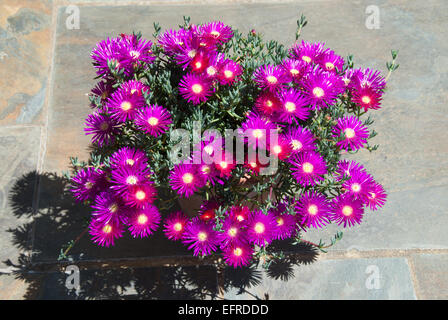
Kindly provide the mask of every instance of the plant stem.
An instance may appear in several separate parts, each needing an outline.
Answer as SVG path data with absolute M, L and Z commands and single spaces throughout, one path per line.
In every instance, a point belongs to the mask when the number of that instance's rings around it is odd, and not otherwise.
M 67 249 L 64 252 L 64 256 L 67 256 L 68 253 L 74 246 L 84 235 L 89 229 L 89 227 L 86 227 L 82 232 L 74 241 L 71 245 L 69 245 Z

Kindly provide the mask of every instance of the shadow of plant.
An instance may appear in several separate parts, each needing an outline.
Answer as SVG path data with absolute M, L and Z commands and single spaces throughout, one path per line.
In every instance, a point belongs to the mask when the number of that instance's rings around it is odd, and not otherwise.
M 264 271 L 259 267 L 260 263 L 244 268 L 236 269 L 191 258 L 191 253 L 180 243 L 167 240 L 160 229 L 152 237 L 145 239 L 134 239 L 128 235 L 121 239 L 111 248 L 101 248 L 94 245 L 86 235 L 79 240 L 70 252 L 69 261 L 57 261 L 62 246 L 77 238 L 88 225 L 90 214 L 90 207 L 75 202 L 67 188 L 68 184 L 66 178 L 50 173 L 39 174 L 35 172 L 30 172 L 17 181 L 11 190 L 9 197 L 10 207 L 15 218 L 28 217 L 30 221 L 14 229 L 7 230 L 13 235 L 13 244 L 23 252 L 16 263 L 9 260 L 3 262 L 15 270 L 13 276 L 26 282 L 29 287 L 24 299 L 222 299 L 229 290 L 237 295 L 244 293 L 258 299 L 269 299 L 268 292 L 260 298 L 249 291 L 261 283 Z M 293 245 L 286 241 L 277 241 L 272 244 L 271 249 L 290 253 L 281 261 L 272 261 L 266 271 L 267 277 L 277 280 L 287 281 L 294 277 L 294 265 L 308 264 L 314 262 L 318 253 L 313 247 L 306 245 Z M 80 268 L 80 289 L 76 291 L 66 289 L 67 274 L 62 271 L 72 263 Z M 168 264 L 160 262 L 160 258 L 171 258 L 174 263 Z M 158 265 L 152 262 L 152 258 L 159 261 Z M 109 265 L 111 261 L 115 263 L 115 267 Z M 128 261 L 133 261 L 133 265 L 127 265 Z

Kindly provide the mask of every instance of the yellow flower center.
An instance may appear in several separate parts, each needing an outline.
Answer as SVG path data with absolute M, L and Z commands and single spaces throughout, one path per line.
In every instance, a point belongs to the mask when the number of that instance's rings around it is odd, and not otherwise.
M 208 155 L 211 155 L 212 154 L 214 150 L 212 146 L 210 145 L 209 145 L 205 147 L 204 150 Z
M 286 102 L 285 105 L 286 110 L 289 112 L 294 112 L 296 109 L 296 105 L 292 102 Z
M 312 173 L 314 168 L 314 167 L 311 163 L 307 162 L 306 162 L 302 165 L 303 171 L 303 172 L 308 173 Z
M 371 98 L 367 96 L 363 96 L 362 99 L 361 99 L 364 104 L 370 104 L 371 100 Z
M 226 161 L 221 161 L 220 163 L 220 167 L 224 169 L 227 168 L 228 164 Z
M 131 109 L 132 107 L 131 103 L 127 101 L 123 101 L 125 102 L 122 102 L 120 106 L 123 111 L 127 111 Z
M 352 191 L 355 192 L 360 192 L 361 190 L 361 185 L 357 183 L 354 183 L 351 187 Z
M 128 159 L 126 160 L 126 164 L 127 164 L 131 166 L 132 166 L 136 163 L 135 162 L 133 159 Z
M 281 217 L 277 217 L 276 220 L 278 226 L 280 226 L 284 225 L 284 219 Z
M 344 130 L 345 136 L 346 138 L 350 139 L 355 137 L 355 131 L 351 128 L 347 128 Z
M 199 232 L 198 235 L 198 239 L 199 241 L 203 241 L 207 240 L 207 234 L 204 232 Z
M 255 129 L 253 132 L 253 136 L 258 139 L 262 137 L 263 135 L 263 133 L 261 129 Z
M 206 165 L 202 167 L 201 171 L 205 174 L 209 174 L 211 170 L 209 166 Z
M 108 224 L 106 225 L 102 228 L 102 231 L 107 234 L 110 234 L 108 233 L 112 232 L 112 226 Z
M 353 212 L 353 208 L 351 206 L 345 205 L 342 209 L 342 213 L 346 216 L 350 216 Z
M 313 95 L 318 98 L 320 98 L 324 96 L 324 91 L 323 89 L 319 87 L 315 87 L 313 90 Z
M 312 62 L 311 61 L 311 58 L 308 56 L 302 56 L 302 60 L 308 63 Z
M 233 227 L 229 229 L 228 234 L 229 236 L 234 237 L 237 235 L 237 229 Z
M 210 32 L 211 35 L 216 38 L 220 36 L 220 33 L 218 31 L 214 30 Z
M 148 217 L 144 214 L 140 214 L 137 219 L 138 223 L 144 225 L 142 224 L 146 224 L 148 220 Z
M 155 126 L 157 125 L 159 121 L 158 118 L 154 117 L 150 117 L 148 120 L 148 122 L 151 126 Z
M 111 213 L 113 213 L 117 212 L 118 208 L 118 205 L 115 203 L 112 204 L 108 207 L 110 208 L 108 208 Z
M 258 221 L 255 225 L 254 230 L 256 233 L 260 234 L 264 232 L 265 230 L 265 225 L 263 223 L 259 222 Z
M 325 65 L 326 69 L 329 70 L 333 70 L 335 67 L 333 63 L 329 62 L 328 61 Z
M 127 176 L 126 183 L 130 185 L 134 185 L 136 184 L 138 180 L 137 177 L 133 176 L 129 176 L 128 178 Z
M 203 89 L 202 85 L 198 84 L 194 84 L 192 87 L 192 91 L 196 94 L 198 94 L 202 92 L 203 90 Z
M 266 80 L 271 84 L 275 84 L 279 81 L 278 80 L 275 76 L 271 75 L 270 75 L 266 77 Z
M 303 147 L 302 143 L 298 140 L 292 140 L 291 143 L 294 151 L 295 150 L 299 150 Z
M 192 183 L 194 178 L 192 174 L 190 173 L 185 173 L 182 177 L 182 179 L 183 183 L 188 184 Z
M 225 70 L 224 73 L 225 77 L 228 78 L 232 78 L 233 76 L 233 72 L 229 70 Z
M 253 168 L 256 168 L 257 167 L 257 163 L 255 162 L 250 162 L 250 166 Z
M 191 49 L 188 53 L 188 57 L 190 58 L 194 58 L 196 56 L 197 52 L 194 48 L 192 51 Z
M 91 182 L 86 182 L 84 185 L 86 189 L 91 189 L 92 188 L 94 184 Z
M 146 193 L 144 191 L 140 190 L 135 194 L 135 195 L 138 200 L 142 200 L 145 199 L 146 195 Z
M 206 71 L 209 76 L 213 76 L 217 73 L 217 69 L 215 67 L 211 66 L 207 68 Z
M 265 104 L 266 104 L 267 107 L 272 107 L 273 105 L 273 104 L 271 100 L 267 100 Z
M 290 68 L 290 73 L 294 76 L 299 74 L 299 71 L 297 69 L 293 68 L 291 70 Z
M 371 199 L 375 199 L 376 198 L 376 194 L 372 192 L 370 192 L 370 197 Z
M 312 215 L 316 215 L 318 212 L 318 208 L 315 204 L 311 204 L 308 208 L 308 213 Z
M 242 249 L 238 247 L 239 248 L 235 248 L 233 252 L 235 256 L 241 257 L 240 256 L 242 255 L 243 251 Z
M 183 228 L 182 224 L 178 222 L 174 224 L 173 229 L 178 232 L 182 230 Z
M 277 145 L 275 146 L 274 146 L 273 150 L 275 154 L 278 154 L 282 152 L 282 150 L 281 146 Z

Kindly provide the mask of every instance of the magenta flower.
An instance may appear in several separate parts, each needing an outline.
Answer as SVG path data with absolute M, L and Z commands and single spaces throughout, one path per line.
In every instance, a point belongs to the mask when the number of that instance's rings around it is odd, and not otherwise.
M 229 219 L 239 222 L 240 225 L 246 225 L 249 218 L 250 213 L 251 215 L 250 209 L 246 206 L 232 206 L 230 209 L 229 215 Z
M 168 128 L 172 121 L 170 112 L 163 107 L 156 105 L 151 105 L 151 106 L 141 109 L 137 115 L 135 119 L 135 123 L 140 129 L 149 134 L 155 137 L 157 137 L 166 132 Z
M 306 107 L 307 103 L 307 99 L 299 92 L 294 89 L 289 89 L 291 90 L 285 91 L 281 94 L 281 103 L 282 107 L 277 114 L 277 119 L 282 122 L 286 122 L 289 124 L 296 123 L 300 120 L 304 121 L 308 119 L 309 115 L 309 109 Z
M 266 148 L 269 143 L 269 138 L 271 134 L 271 130 L 276 130 L 277 128 L 276 124 L 265 118 L 260 116 L 255 113 L 250 113 L 247 118 L 241 125 L 240 136 L 244 138 L 245 142 L 255 150 L 257 147 L 262 148 Z
M 148 40 L 139 39 L 134 35 L 122 35 L 122 44 L 120 52 L 124 57 L 122 61 L 134 69 L 137 67 L 143 66 L 143 63 L 151 63 L 156 59 L 152 52 L 152 42 Z
M 108 115 L 103 115 L 99 113 L 93 113 L 87 117 L 85 124 L 86 128 L 84 128 L 86 135 L 92 135 L 91 142 L 96 144 L 101 147 L 108 145 L 114 142 L 116 136 L 121 131 L 117 128 L 119 127 L 119 123 Z
M 214 222 L 216 209 L 217 209 L 221 206 L 220 205 L 217 201 L 213 200 L 205 200 L 201 205 L 199 210 L 198 211 L 198 215 L 201 220 L 205 222 Z
M 142 208 L 147 205 L 153 203 L 157 195 L 157 191 L 156 189 L 151 181 L 148 181 L 143 184 L 128 187 L 126 191 L 123 195 L 123 197 L 125 204 L 131 207 Z
M 289 127 L 288 131 L 283 135 L 288 142 L 290 143 L 291 147 L 291 152 L 296 153 L 316 150 L 316 146 L 314 143 L 315 139 L 313 134 L 309 129 L 298 126 L 299 127 Z
M 379 71 L 375 71 L 368 68 L 366 69 L 358 69 L 354 70 L 352 78 L 353 87 L 362 88 L 371 88 L 376 91 L 381 91 L 385 89 L 386 83 L 385 78 L 381 76 Z
M 324 43 L 311 43 L 303 41 L 299 44 L 295 44 L 290 50 L 290 55 L 295 59 L 303 61 L 308 64 L 317 63 L 321 57 L 324 52 Z
M 185 230 L 185 228 L 189 221 L 187 217 L 180 211 L 171 214 L 166 218 L 164 226 L 164 232 L 167 238 L 171 240 L 180 240 Z
M 129 220 L 129 230 L 134 238 L 138 237 L 142 238 L 147 237 L 154 233 L 157 229 L 161 219 L 160 213 L 156 207 L 152 205 L 147 205 L 143 208 L 137 209 L 131 213 Z
M 119 238 L 123 236 L 123 225 L 117 222 L 113 222 L 103 223 L 92 220 L 89 226 L 89 232 L 92 237 L 93 242 L 101 246 L 109 247 L 114 244 L 115 239 Z
M 214 163 L 215 167 L 218 171 L 221 178 L 228 178 L 232 176 L 232 171 L 235 169 L 236 165 L 235 160 L 233 154 L 226 151 L 222 153 L 220 161 Z
M 364 199 L 364 203 L 372 210 L 376 210 L 381 207 L 383 207 L 386 201 L 387 195 L 384 189 L 381 185 L 377 183 L 373 183 L 373 184 L 368 192 L 366 199 Z
M 364 109 L 364 111 L 368 111 L 370 109 L 375 110 L 380 109 L 381 105 L 382 93 L 379 91 L 377 91 L 372 88 L 368 87 L 364 87 L 364 88 L 355 89 L 353 92 L 353 96 L 352 101 L 354 102 Z
M 336 103 L 337 96 L 344 91 L 344 84 L 340 77 L 332 73 L 325 72 L 318 67 L 313 70 L 308 77 L 306 81 L 303 81 L 304 95 L 307 99 L 307 103 L 311 106 L 313 110 L 317 110 L 331 106 Z
M 173 30 L 171 29 L 166 31 L 163 34 L 159 36 L 158 41 L 159 44 L 164 50 L 168 55 L 174 56 L 181 53 L 187 41 L 189 31 L 183 29 L 177 30 Z
M 372 188 L 374 183 L 375 183 L 371 175 L 365 172 L 358 171 L 353 173 L 348 180 L 344 181 L 342 185 L 347 191 L 350 194 L 356 199 L 364 199 L 368 196 L 369 192 Z
M 218 78 L 220 83 L 224 85 L 229 84 L 236 82 L 239 78 L 243 71 L 240 65 L 234 62 L 233 60 L 228 59 L 224 61 L 224 62 L 221 66 L 218 73 Z
M 179 91 L 183 98 L 196 105 L 202 102 L 207 101 L 208 97 L 212 94 L 211 88 L 209 80 L 202 75 L 196 74 L 187 74 L 181 79 L 179 86 Z
M 363 204 L 361 200 L 354 199 L 352 195 L 348 193 L 345 193 L 333 199 L 332 208 L 332 212 L 330 216 L 332 221 L 337 223 L 339 225 L 343 224 L 344 227 L 348 226 L 352 226 L 356 224 L 360 224 L 364 213 Z
M 264 115 L 269 117 L 281 109 L 281 103 L 278 97 L 274 94 L 270 92 L 262 92 L 258 97 L 255 102 L 255 110 Z
M 93 168 L 92 167 L 88 167 L 78 171 L 72 179 L 72 186 L 71 191 L 76 199 L 79 201 L 93 200 L 99 192 L 104 186 L 104 173 L 102 170 Z
M 132 167 L 136 170 L 139 170 L 139 168 L 146 168 L 148 159 L 143 151 L 136 149 L 128 147 L 123 147 L 111 155 L 110 160 L 111 168 Z
M 187 198 L 194 194 L 199 188 L 203 186 L 203 181 L 197 172 L 194 166 L 190 164 L 179 164 L 174 166 L 174 168 L 171 172 L 169 178 L 172 189 L 177 191 L 178 194 L 183 196 Z
M 116 197 L 113 193 L 109 192 L 102 192 L 95 198 L 95 203 L 91 207 L 95 210 L 91 211 L 95 221 L 103 223 L 115 222 L 120 223 L 127 223 L 129 211 L 124 205 L 120 198 Z
M 217 250 L 217 246 L 219 245 L 218 236 L 217 232 L 213 229 L 213 225 L 205 222 L 196 217 L 191 222 L 187 224 L 184 234 L 182 236 L 182 243 L 188 245 L 188 249 L 193 249 L 194 256 L 198 256 L 200 255 L 204 256 L 208 255 Z
M 289 79 L 289 82 L 294 82 L 299 83 L 299 81 L 307 75 L 310 71 L 310 65 L 302 60 L 288 59 L 287 59 L 282 62 L 282 66 L 285 72 L 285 75 L 288 75 Z
M 144 95 L 145 93 L 148 94 L 150 90 L 148 86 L 144 85 L 142 82 L 134 80 L 130 80 L 121 84 L 120 88 L 130 94 Z
M 137 91 L 133 92 L 122 88 L 120 88 L 112 94 L 108 102 L 107 107 L 113 118 L 114 118 L 121 122 L 125 122 L 127 120 L 133 120 L 137 114 L 139 109 L 145 105 L 145 101 L 144 97 L 141 93 Z
M 213 44 L 217 43 L 222 44 L 229 41 L 233 36 L 233 32 L 230 26 L 226 26 L 223 22 L 217 21 L 219 22 L 210 22 L 201 26 L 202 35 L 206 41 Z
M 301 226 L 308 227 L 321 228 L 330 222 L 329 217 L 331 213 L 331 206 L 325 195 L 317 192 L 309 190 L 303 194 L 298 201 L 295 208 Z
M 357 117 L 353 116 L 348 117 L 340 118 L 337 123 L 333 130 L 333 137 L 343 137 L 337 144 L 341 149 L 348 150 L 357 150 L 364 147 L 367 142 L 367 138 L 369 137 L 369 133 L 367 127 L 363 125 L 361 121 Z
M 132 187 L 137 186 L 143 184 L 147 182 L 147 177 L 150 176 L 150 171 L 142 166 L 136 167 L 124 166 L 116 168 L 111 172 L 112 176 L 112 183 L 114 184 L 111 188 L 117 192 L 118 194 L 122 194 L 128 191 Z
M 271 142 L 269 145 L 269 149 L 271 153 L 278 157 L 280 160 L 284 160 L 290 156 L 292 152 L 292 148 L 290 144 L 287 139 L 286 140 L 283 136 L 279 135 L 276 143 Z
M 92 58 L 94 67 L 97 69 L 97 74 L 102 77 L 106 78 L 112 75 L 110 71 L 109 65 L 113 65 L 117 72 L 121 70 L 128 70 L 128 66 L 124 62 L 124 57 L 120 53 L 120 44 L 121 38 L 108 38 L 105 40 L 103 40 L 97 43 L 96 47 L 92 50 L 91 57 Z
M 276 223 L 275 218 L 272 214 L 265 215 L 261 210 L 251 212 L 248 219 L 247 232 L 249 242 L 255 244 L 259 246 L 264 246 L 272 242 L 275 236 L 274 231 L 276 227 Z
M 242 245 L 230 246 L 223 250 L 223 257 L 225 262 L 229 265 L 235 268 L 250 265 L 253 255 L 254 251 L 252 247 L 247 244 L 240 244 Z
M 105 81 L 101 80 L 103 81 L 98 82 L 95 87 L 91 90 L 91 94 L 96 96 L 100 98 L 102 103 L 106 102 L 106 101 L 114 91 L 114 89 L 111 82 L 109 81 Z
M 230 218 L 226 218 L 223 224 L 222 229 L 223 232 L 219 233 L 218 238 L 221 244 L 221 248 L 223 249 L 227 248 L 231 246 L 240 246 L 248 243 L 247 235 L 244 229 L 243 230 L 244 225 L 240 222 Z
M 364 166 L 353 160 L 349 161 L 350 160 L 340 160 L 337 165 L 337 170 L 336 168 L 335 176 L 336 180 L 341 181 L 345 176 L 345 178 L 349 177 L 354 174 L 364 172 L 366 172 Z
M 315 185 L 324 180 L 323 175 L 327 173 L 326 164 L 324 160 L 321 155 L 315 152 L 310 151 L 297 154 L 292 157 L 288 160 L 292 165 L 291 171 L 293 176 L 295 177 L 298 183 L 304 186 L 311 186 Z
M 274 239 L 282 240 L 291 238 L 294 234 L 296 230 L 296 223 L 297 221 L 295 216 L 285 213 L 281 214 L 278 214 L 274 215 L 275 222 L 276 222 L 273 234 Z
M 260 88 L 273 92 L 280 91 L 278 90 L 283 90 L 288 82 L 288 77 L 285 73 L 281 66 L 263 65 L 257 69 L 254 73 L 253 78 L 254 76 L 254 81 L 258 84 Z
M 335 52 L 329 49 L 326 49 L 320 56 L 317 62 L 321 67 L 324 70 L 330 72 L 341 72 L 343 68 L 344 64 L 344 59 L 341 57 L 335 54 Z

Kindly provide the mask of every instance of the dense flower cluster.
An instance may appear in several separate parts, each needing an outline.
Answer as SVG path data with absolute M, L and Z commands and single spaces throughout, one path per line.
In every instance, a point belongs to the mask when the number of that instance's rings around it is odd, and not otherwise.
M 341 152 L 352 152 L 368 147 L 369 123 L 361 120 L 361 112 L 379 109 L 386 80 L 376 71 L 349 66 L 344 59 L 321 43 L 297 42 L 279 60 L 271 54 L 271 58 L 247 57 L 235 50 L 234 38 L 242 36 L 221 22 L 213 22 L 201 25 L 188 24 L 177 30 L 169 30 L 160 35 L 155 45 L 137 35 L 124 35 L 99 42 L 91 54 L 101 80 L 91 93 L 93 113 L 87 117 L 85 132 L 90 136 L 100 160 L 76 169 L 72 191 L 77 200 L 89 203 L 93 210 L 90 231 L 93 241 L 103 246 L 109 246 L 128 229 L 133 237 L 148 237 L 163 223 L 163 231 L 168 239 L 182 242 L 198 257 L 221 251 L 225 262 L 235 267 L 249 265 L 260 248 L 265 248 L 273 241 L 293 238 L 310 228 L 322 228 L 332 222 L 347 228 L 360 223 L 367 207 L 374 211 L 385 204 L 387 194 L 361 164 L 340 158 Z M 174 164 L 168 160 L 169 130 L 179 127 L 191 128 L 185 124 L 197 116 L 198 109 L 201 113 L 208 129 L 221 122 L 239 131 L 246 150 L 260 150 L 278 159 L 278 172 L 271 176 L 262 176 L 259 170 L 267 165 L 256 156 L 245 156 L 244 163 L 237 163 L 233 150 L 227 150 L 222 143 L 216 143 L 208 136 L 194 146 L 193 151 L 182 163 Z M 158 196 L 158 190 L 164 190 L 175 197 L 188 198 L 195 194 L 207 198 L 195 216 L 191 217 L 180 211 L 169 209 L 163 219 L 158 207 L 166 204 L 164 199 Z M 226 97 L 230 97 L 239 108 L 227 109 L 219 105 L 231 104 Z M 256 43 L 262 38 L 253 32 L 246 41 Z M 268 131 L 278 132 L 278 139 L 271 140 L 266 137 Z M 212 163 L 204 161 L 204 156 L 218 159 Z M 165 70 L 169 75 L 162 81 Z

